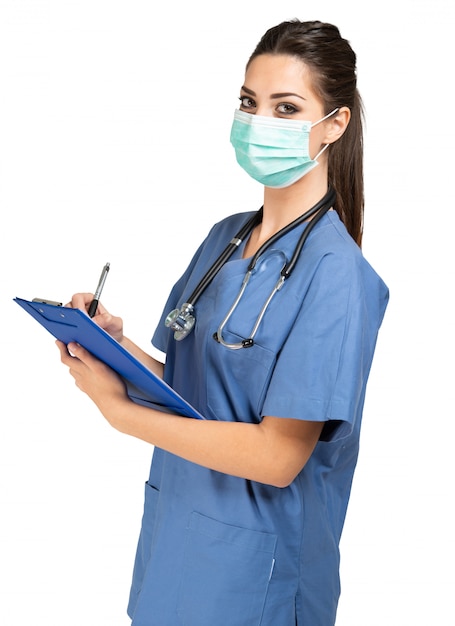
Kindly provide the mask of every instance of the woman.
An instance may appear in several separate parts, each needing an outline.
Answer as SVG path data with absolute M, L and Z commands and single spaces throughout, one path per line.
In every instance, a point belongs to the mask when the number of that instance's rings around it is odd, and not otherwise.
M 214 226 L 171 293 L 152 342 L 167 355 L 164 367 L 123 336 L 122 321 L 100 305 L 95 320 L 199 410 L 206 420 L 183 418 L 132 403 L 117 375 L 78 345 L 59 345 L 61 356 L 80 389 L 87 393 L 113 427 L 155 445 L 150 476 L 146 486 L 145 506 L 128 611 L 134 626 L 249 626 L 334 625 L 339 592 L 339 543 L 357 457 L 365 389 L 378 331 L 387 303 L 388 289 L 361 255 L 363 200 L 361 101 L 356 86 L 355 54 L 334 25 L 294 20 L 277 26 L 266 32 L 248 62 L 230 138 L 241 166 L 265 186 L 262 212 L 231 216 Z M 198 284 L 231 240 L 229 259 L 198 289 Z M 77 293 L 70 305 L 87 310 L 93 295 Z M 292 258 L 304 232 L 308 235 L 297 259 Z M 245 275 L 252 264 L 250 281 L 237 299 Z M 239 237 L 238 230 L 253 217 L 249 231 Z M 196 304 L 191 292 L 199 291 Z

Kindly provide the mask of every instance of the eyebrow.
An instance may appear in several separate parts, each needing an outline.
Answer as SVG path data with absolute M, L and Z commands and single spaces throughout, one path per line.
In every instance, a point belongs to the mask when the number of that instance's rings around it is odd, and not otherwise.
M 271 99 L 276 99 L 285 97 L 294 96 L 299 98 L 303 100 L 307 100 L 304 97 L 296 93 L 290 92 L 283 92 L 281 93 L 275 93 L 270 95 Z M 247 93 L 248 94 L 256 97 L 256 93 L 252 90 L 243 85 L 241 89 Z

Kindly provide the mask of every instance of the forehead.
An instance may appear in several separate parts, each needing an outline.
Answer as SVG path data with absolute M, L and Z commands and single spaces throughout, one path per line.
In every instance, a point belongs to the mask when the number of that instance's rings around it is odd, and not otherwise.
M 313 78 L 309 67 L 300 59 L 296 57 L 288 55 L 263 54 L 254 58 L 248 66 L 245 75 L 245 86 L 255 92 L 264 95 L 268 93 L 287 93 L 294 92 L 301 93 L 305 98 L 305 93 L 309 96 L 316 97 L 316 92 L 313 86 Z

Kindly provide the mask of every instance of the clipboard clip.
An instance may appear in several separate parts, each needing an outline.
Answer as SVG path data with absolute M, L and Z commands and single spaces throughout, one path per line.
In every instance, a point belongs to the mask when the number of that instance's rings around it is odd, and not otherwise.
M 53 306 L 57 306 L 61 307 L 63 303 L 55 301 L 46 299 L 38 298 L 33 298 L 32 302 L 51 305 Z

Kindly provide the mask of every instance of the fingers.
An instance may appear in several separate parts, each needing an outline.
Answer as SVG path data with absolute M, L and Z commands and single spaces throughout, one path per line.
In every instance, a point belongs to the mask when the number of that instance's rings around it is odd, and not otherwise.
M 83 347 L 76 343 L 72 342 L 67 345 L 57 339 L 56 344 L 59 349 L 62 363 L 63 363 L 69 367 L 73 366 L 76 360 L 78 360 L 84 363 L 90 359 L 90 355 Z
M 84 311 L 88 311 L 90 304 L 93 299 L 93 294 L 89 293 L 75 293 L 72 297 L 70 302 L 64 305 L 71 308 L 76 308 L 80 309 Z
M 92 303 L 94 296 L 92 293 L 77 293 L 72 296 L 71 301 L 64 306 L 71 308 L 76 308 L 86 312 L 88 312 L 91 303 Z M 96 314 L 93 319 L 95 319 L 103 315 L 109 315 L 107 310 L 100 301 L 99 301 Z
M 118 341 L 121 341 L 123 337 L 123 322 L 122 318 L 114 316 L 107 312 L 99 312 L 101 313 L 93 318 L 96 323 Z
M 96 313 L 92 319 L 102 328 L 118 341 L 120 342 L 123 337 L 123 322 L 122 318 L 110 314 L 100 301 L 99 301 Z M 77 293 L 72 296 L 71 301 L 67 304 L 65 306 L 79 309 L 87 313 L 93 298 L 93 293 Z
M 61 358 L 61 362 L 68 367 L 69 373 L 73 378 L 77 387 L 83 391 L 84 391 L 84 376 L 86 376 L 87 366 L 86 358 L 91 356 L 78 344 L 73 342 L 68 344 L 67 347 L 63 342 L 55 341 L 60 351 Z
M 127 396 L 125 384 L 117 374 L 110 368 L 77 343 L 71 341 L 67 346 L 59 341 L 55 341 L 60 351 L 62 363 L 68 367 L 69 373 L 73 378 L 77 387 L 83 392 L 88 395 L 99 408 L 115 396 L 125 399 Z
M 64 364 L 69 365 L 68 361 L 72 358 L 69 352 L 68 351 L 66 344 L 58 340 L 55 343 L 59 349 L 61 357 L 61 360 Z

